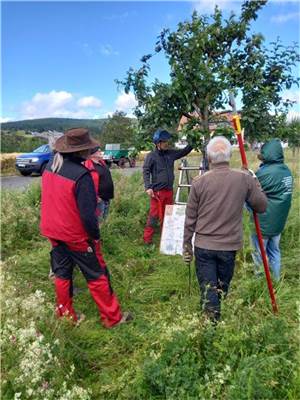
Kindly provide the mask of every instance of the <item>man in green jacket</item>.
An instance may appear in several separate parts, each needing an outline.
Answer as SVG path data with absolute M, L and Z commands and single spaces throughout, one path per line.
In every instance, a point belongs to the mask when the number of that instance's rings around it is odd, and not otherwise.
M 262 160 L 262 164 L 256 173 L 256 175 L 268 199 L 268 204 L 266 212 L 259 215 L 259 220 L 267 255 L 273 276 L 278 281 L 280 277 L 281 257 L 279 245 L 280 241 L 280 237 L 285 225 L 291 205 L 293 185 L 293 178 L 290 170 L 284 163 L 284 156 L 282 146 L 279 139 L 273 139 L 263 145 L 258 158 Z M 256 234 L 252 234 L 252 241 L 254 249 L 252 256 L 258 272 L 262 264 L 258 241 Z

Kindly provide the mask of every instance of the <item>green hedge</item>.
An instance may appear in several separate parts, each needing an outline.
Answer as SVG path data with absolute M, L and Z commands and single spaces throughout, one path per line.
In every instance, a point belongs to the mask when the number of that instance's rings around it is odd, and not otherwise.
M 11 153 L 30 152 L 41 145 L 48 143 L 47 139 L 32 137 L 31 135 L 27 135 L 23 133 L 15 133 L 13 132 L 7 133 L 1 132 L 1 153 Z

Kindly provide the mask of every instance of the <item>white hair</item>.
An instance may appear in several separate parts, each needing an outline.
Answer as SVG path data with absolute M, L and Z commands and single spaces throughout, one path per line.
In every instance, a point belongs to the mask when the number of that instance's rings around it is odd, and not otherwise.
M 50 136 L 48 139 L 48 143 L 50 147 L 50 148 L 52 151 L 55 147 L 55 143 L 57 138 L 53 136 Z
M 232 148 L 230 143 L 228 139 L 227 139 L 223 136 L 217 136 L 212 139 L 209 142 L 207 146 L 207 154 L 209 161 L 213 164 L 215 164 L 223 162 L 229 162 L 231 157 L 232 152 Z
M 63 158 L 62 153 L 61 155 L 58 151 L 57 153 L 55 153 L 51 167 L 52 172 L 54 173 L 59 172 L 63 164 L 64 159 Z

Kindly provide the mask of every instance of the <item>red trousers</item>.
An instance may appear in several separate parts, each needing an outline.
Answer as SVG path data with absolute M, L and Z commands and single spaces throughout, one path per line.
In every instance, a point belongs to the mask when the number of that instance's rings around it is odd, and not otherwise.
M 69 244 L 58 242 L 53 248 L 51 252 L 51 262 L 52 270 L 55 275 L 56 301 L 57 305 L 56 309 L 58 317 L 65 316 L 69 316 L 76 322 L 77 316 L 73 306 L 72 295 L 72 283 L 73 269 L 76 264 L 79 267 L 85 278 L 91 295 L 97 306 L 103 325 L 108 328 L 119 322 L 122 316 L 118 300 L 112 289 L 110 282 L 109 273 L 102 255 L 100 243 L 98 242 L 92 246 L 87 243 L 82 243 L 83 248 L 80 249 Z
M 151 198 L 150 203 L 150 208 L 148 217 L 146 225 L 144 231 L 144 242 L 148 244 L 152 243 L 152 238 L 155 230 L 154 229 L 158 222 L 160 222 L 160 226 L 162 226 L 165 210 L 166 205 L 170 205 L 173 204 L 173 190 L 162 189 L 162 190 L 154 192 L 154 197 Z

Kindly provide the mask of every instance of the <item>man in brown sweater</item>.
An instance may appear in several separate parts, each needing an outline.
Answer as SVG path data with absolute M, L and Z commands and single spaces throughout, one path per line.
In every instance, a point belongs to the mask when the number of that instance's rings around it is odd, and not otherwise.
M 222 296 L 226 296 L 234 271 L 236 251 L 242 247 L 243 233 L 242 219 L 243 209 L 245 201 L 255 211 L 259 213 L 265 212 L 267 205 L 267 199 L 260 186 L 259 181 L 245 171 L 230 169 L 229 164 L 231 156 L 231 143 L 224 137 L 219 136 L 214 138 L 208 143 L 207 152 L 211 170 L 203 175 L 194 179 L 187 204 L 184 230 L 183 257 L 185 262 L 191 262 L 193 256 L 192 239 L 195 232 L 194 250 L 196 262 L 196 271 L 201 293 L 201 299 L 205 313 L 213 320 L 217 321 L 220 317 L 220 301 Z

